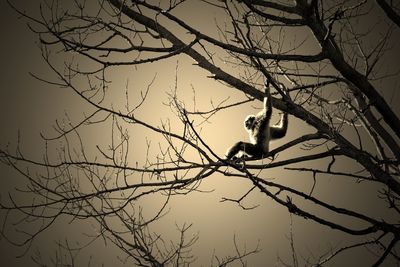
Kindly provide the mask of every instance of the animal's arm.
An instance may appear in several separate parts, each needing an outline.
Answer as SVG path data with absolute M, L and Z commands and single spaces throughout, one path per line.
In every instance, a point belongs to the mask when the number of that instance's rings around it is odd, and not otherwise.
M 272 103 L 271 98 L 269 84 L 269 82 L 268 79 L 265 85 L 265 89 L 264 104 L 264 114 L 266 118 L 267 121 L 269 121 L 271 117 L 272 113 Z
M 258 125 L 257 129 L 255 133 L 255 137 L 257 141 L 258 145 L 264 146 L 268 147 L 269 137 L 269 131 L 270 121 L 272 114 L 272 104 L 271 100 L 270 89 L 268 85 L 268 82 L 266 82 L 264 101 L 264 108 L 261 114 L 259 113 L 257 116 Z
M 270 129 L 270 134 L 271 139 L 278 139 L 283 137 L 286 135 L 288 126 L 288 115 L 285 111 L 282 116 L 281 114 L 281 119 L 279 123 L 279 124 L 271 126 Z

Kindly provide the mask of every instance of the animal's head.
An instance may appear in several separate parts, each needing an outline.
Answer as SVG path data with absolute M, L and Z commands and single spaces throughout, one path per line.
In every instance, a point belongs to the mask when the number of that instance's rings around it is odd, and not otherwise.
M 246 130 L 250 130 L 254 128 L 253 127 L 255 120 L 255 116 L 253 115 L 248 115 L 245 120 L 244 122 L 244 126 Z

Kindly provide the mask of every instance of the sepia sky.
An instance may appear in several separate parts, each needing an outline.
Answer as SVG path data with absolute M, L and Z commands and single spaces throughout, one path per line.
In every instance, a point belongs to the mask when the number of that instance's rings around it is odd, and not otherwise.
M 254 209 L 244 210 L 230 202 L 222 202 L 222 198 L 237 198 L 244 194 L 249 186 L 249 181 L 237 181 L 221 175 L 216 175 L 203 181 L 199 189 L 208 193 L 194 192 L 187 196 L 177 196 L 170 201 L 168 215 L 154 225 L 153 230 L 164 235 L 166 240 L 176 238 L 176 225 L 193 224 L 191 234 L 199 234 L 199 240 L 192 248 L 199 261 L 193 266 L 210 266 L 213 254 L 226 255 L 235 251 L 234 242 L 241 248 L 253 249 L 258 246 L 261 252 L 249 259 L 249 266 L 262 266 L 266 262 L 278 262 L 278 257 L 289 261 L 291 256 L 289 232 L 291 228 L 300 256 L 322 253 L 331 247 L 346 244 L 347 236 L 340 232 L 328 231 L 322 226 L 288 214 L 287 209 L 257 194 L 251 194 L 246 202 L 249 207 L 258 206 Z M 26 156 L 41 160 L 45 150 L 45 143 L 40 135 L 51 137 L 56 135 L 53 125 L 77 120 L 90 112 L 81 99 L 65 88 L 49 85 L 35 79 L 30 73 L 40 77 L 53 78 L 48 68 L 41 58 L 37 37 L 5 2 L 0 1 L 0 31 L 2 38 L 0 49 L 2 61 L 0 75 L 0 120 L 2 127 L 0 134 L 0 147 L 15 151 L 17 142 Z M 229 97 L 228 104 L 245 99 L 244 94 L 208 78 L 208 73 L 193 67 L 193 62 L 189 59 L 181 56 L 171 58 L 160 63 L 154 63 L 141 67 L 121 67 L 112 73 L 112 93 L 110 97 L 114 106 L 126 104 L 115 100 L 125 98 L 125 88 L 129 88 L 132 105 L 140 102 L 140 96 L 151 83 L 148 99 L 136 114 L 156 126 L 169 119 L 173 129 L 180 130 L 182 126 L 172 119 L 174 115 L 168 104 L 168 93 L 177 89 L 178 96 L 190 108 L 194 108 L 193 99 L 197 100 L 195 109 L 206 111 L 211 109 L 213 104 L 218 103 Z M 239 140 L 247 140 L 248 136 L 242 126 L 245 115 L 257 113 L 262 106 L 261 102 L 256 101 L 218 113 L 210 122 L 198 126 L 204 139 L 221 157 L 231 144 Z M 5 239 L 0 237 L 0 264 L 6 266 L 31 266 L 30 255 L 39 247 L 44 258 L 55 253 L 55 243 L 66 236 L 76 241 L 84 238 L 84 234 L 93 231 L 91 224 L 70 223 L 67 218 L 40 236 L 31 249 L 23 258 L 16 258 L 25 251 L 8 243 Z M 375 209 L 380 203 L 369 202 L 369 195 L 375 193 L 375 187 L 368 183 L 348 184 L 345 178 L 324 176 L 318 184 L 320 196 L 340 206 L 349 206 L 372 216 L 380 211 Z M 205 18 L 209 12 L 223 24 L 223 19 L 217 11 L 202 9 L 202 5 L 196 3 L 182 7 L 182 18 L 198 29 L 209 29 L 217 37 L 217 31 L 214 20 Z M 132 162 L 143 160 L 142 153 L 146 148 L 146 141 L 152 140 L 151 153 L 156 154 L 159 140 L 155 139 L 150 132 L 133 128 L 130 134 L 133 139 Z M 0 188 L 1 200 L 8 199 L 8 192 L 14 192 L 16 187 L 24 185 L 24 179 L 14 170 L 0 164 Z M 308 192 L 314 180 L 305 173 L 294 174 L 288 171 L 272 170 L 266 174 L 271 180 L 279 176 L 282 182 L 291 184 Z M 111 135 L 107 129 L 100 130 L 88 127 L 84 134 L 88 150 L 95 153 L 96 145 L 108 142 Z M 100 242 L 87 250 L 87 255 L 94 254 L 93 266 L 104 262 L 105 266 L 116 266 L 113 257 L 120 252 L 113 246 L 98 255 L 96 248 L 102 246 Z M 287 138 L 272 143 L 273 148 L 312 130 L 310 126 L 291 116 Z M 334 266 L 355 266 L 361 262 L 370 262 L 372 257 L 358 249 L 338 261 Z M 143 205 L 150 216 L 162 202 L 161 198 L 145 199 Z M 23 10 L 37 12 L 37 1 L 11 1 Z M 390 91 L 385 97 L 395 104 L 400 98 L 400 93 Z M 279 154 L 280 159 L 304 153 L 299 149 Z M 339 160 L 340 165 L 356 170 L 358 166 Z M 387 86 L 400 87 L 397 81 L 388 79 Z M 274 111 L 273 121 L 279 121 L 279 111 Z M 388 65 L 397 63 L 398 57 L 393 56 Z M 86 266 L 85 255 L 78 266 Z M 234 74 L 240 70 L 232 69 L 230 73 Z M 393 214 L 388 212 L 387 217 L 392 218 Z M 399 114 L 399 106 L 394 110 Z

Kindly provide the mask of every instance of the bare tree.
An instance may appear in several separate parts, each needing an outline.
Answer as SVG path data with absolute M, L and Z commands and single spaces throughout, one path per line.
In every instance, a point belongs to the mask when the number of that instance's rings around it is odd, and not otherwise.
M 284 265 L 297 266 L 301 265 L 320 266 L 334 262 L 351 250 L 363 249 L 363 253 L 373 255 L 370 265 L 377 266 L 385 262 L 398 262 L 400 175 L 400 122 L 396 105 L 399 70 L 398 62 L 399 4 L 391 1 L 342 1 L 294 0 L 282 1 L 244 0 L 194 1 L 100 0 L 96 2 L 76 1 L 43 1 L 38 14 L 21 11 L 21 7 L 13 6 L 27 21 L 38 37 L 43 58 L 53 75 L 46 77 L 33 75 L 44 82 L 64 89 L 79 97 L 85 106 L 79 119 L 66 119 L 54 127 L 57 134 L 44 134 L 47 151 L 41 160 L 26 157 L 18 145 L 16 152 L 3 148 L 0 152 L 2 162 L 18 171 L 29 182 L 22 190 L 25 199 L 14 193 L 1 203 L 5 215 L 2 234 L 7 237 L 8 225 L 18 218 L 17 229 L 23 229 L 26 236 L 21 242 L 9 238 L 15 244 L 29 247 L 32 242 L 61 218 L 82 222 L 89 221 L 95 225 L 97 235 L 91 236 L 88 244 L 100 238 L 112 243 L 125 254 L 125 262 L 145 266 L 185 266 L 196 262 L 196 253 L 192 248 L 198 237 L 188 234 L 191 223 L 176 227 L 180 237 L 174 242 L 169 242 L 150 227 L 168 213 L 173 198 L 190 198 L 193 193 L 205 194 L 202 182 L 220 176 L 230 177 L 230 183 L 246 181 L 246 187 L 240 197 L 224 197 L 221 201 L 237 204 L 245 210 L 255 208 L 249 199 L 252 194 L 263 197 L 285 208 L 292 215 L 346 236 L 345 241 L 318 255 L 312 253 L 301 258 L 296 250 L 295 237 L 290 229 L 291 264 L 280 261 Z M 268 157 L 257 161 L 247 159 L 227 161 L 222 153 L 228 147 L 213 145 L 203 130 L 224 131 L 233 124 L 240 126 L 243 122 L 228 114 L 234 109 L 263 98 L 263 84 L 266 79 L 272 83 L 273 108 L 290 114 L 289 135 L 283 144 L 270 151 Z M 192 104 L 180 98 L 178 94 L 181 64 L 184 68 L 182 75 L 201 75 L 223 85 L 232 95 L 239 92 L 241 97 L 237 101 L 225 100 L 208 108 L 198 109 L 195 96 Z M 176 73 L 168 89 L 157 84 L 156 74 L 144 90 L 124 84 L 119 77 L 156 64 L 176 63 Z M 371 212 L 349 201 L 344 207 L 325 196 L 321 184 L 325 184 L 328 177 L 335 186 L 336 201 L 344 190 L 355 185 L 354 195 L 366 193 L 364 184 L 370 189 L 367 198 L 378 208 Z M 154 91 L 168 95 L 167 105 L 176 116 L 157 123 L 143 111 L 148 103 L 152 112 L 156 110 Z M 225 258 L 213 257 L 211 265 L 226 266 L 232 263 L 246 264 L 246 260 L 260 249 L 241 249 L 235 240 L 235 255 Z M 205 20 L 215 19 L 215 28 L 202 27 L 200 22 L 187 18 L 191 5 L 202 8 Z M 107 140 L 93 141 L 84 130 L 92 127 L 99 132 L 110 133 Z M 75 252 L 87 246 L 72 248 L 67 244 L 59 246 L 71 253 L 67 264 L 74 265 Z M 213 123 L 213 119 L 222 112 L 231 119 L 225 125 Z M 203 94 L 202 85 L 196 84 L 191 88 L 184 88 L 185 93 Z M 133 142 L 140 130 L 149 136 L 146 144 Z M 159 203 L 157 210 L 144 203 L 152 197 Z M 242 134 L 230 133 L 238 142 Z M 131 94 L 139 95 L 138 100 L 132 101 Z M 158 144 L 155 152 L 152 140 Z M 189 59 L 195 64 L 183 63 Z M 62 265 L 59 257 L 55 262 Z

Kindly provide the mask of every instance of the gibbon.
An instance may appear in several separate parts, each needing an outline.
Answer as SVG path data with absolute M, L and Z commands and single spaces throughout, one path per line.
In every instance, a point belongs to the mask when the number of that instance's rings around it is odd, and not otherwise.
M 270 122 L 272 113 L 272 105 L 269 85 L 269 81 L 267 80 L 265 85 L 264 108 L 256 115 L 248 115 L 244 122 L 244 127 L 249 134 L 250 142 L 239 141 L 229 149 L 226 154 L 226 159 L 232 159 L 240 152 L 244 152 L 248 156 L 253 158 L 260 159 L 268 156 L 269 150 L 269 142 L 272 140 L 283 138 L 286 134 L 288 126 L 288 115 L 285 111 L 281 116 L 280 122 L 278 124 L 270 126 Z

